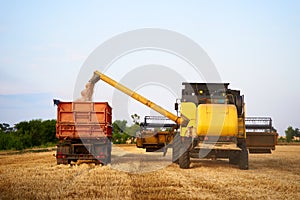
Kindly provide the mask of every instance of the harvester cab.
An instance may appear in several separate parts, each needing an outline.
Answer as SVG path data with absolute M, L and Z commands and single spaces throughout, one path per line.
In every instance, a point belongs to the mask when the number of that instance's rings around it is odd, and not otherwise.
M 203 158 L 229 158 L 232 163 L 239 164 L 240 169 L 248 169 L 248 152 L 246 146 L 246 140 L 244 98 L 238 90 L 232 90 L 228 88 L 229 83 L 183 83 L 184 87 L 182 94 L 180 109 L 180 113 L 187 117 L 190 120 L 186 127 L 180 126 L 179 136 L 174 136 L 173 147 L 173 161 L 179 163 L 181 168 L 189 168 L 190 162 L 190 157 Z
M 244 124 L 245 120 L 244 103 L 244 97 L 240 95 L 240 91 L 228 89 L 228 83 L 183 83 L 184 87 L 182 91 L 182 95 L 180 113 L 188 117 L 190 120 L 186 127 L 181 127 L 181 136 L 185 136 L 184 134 L 189 127 L 193 127 L 195 133 L 199 136 L 204 136 L 208 137 L 213 136 L 221 137 L 225 136 L 227 137 L 244 138 L 246 137 Z

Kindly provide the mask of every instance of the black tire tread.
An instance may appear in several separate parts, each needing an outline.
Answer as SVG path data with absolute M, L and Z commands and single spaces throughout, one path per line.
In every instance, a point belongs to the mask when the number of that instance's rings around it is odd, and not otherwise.
M 176 133 L 173 140 L 172 147 L 172 162 L 175 163 L 179 164 L 180 151 L 181 145 L 180 137 L 179 133 Z
M 190 166 L 190 161 L 189 150 L 185 150 L 179 158 L 179 164 L 180 168 L 184 169 L 188 169 Z
M 246 149 L 246 151 L 244 150 L 243 149 L 240 155 L 239 166 L 239 168 L 243 170 L 247 170 L 249 169 L 248 162 L 248 153 Z
M 239 154 L 237 153 L 233 153 L 233 154 L 229 156 L 229 164 L 231 164 L 235 165 L 239 164 Z
M 241 150 L 239 160 L 239 168 L 242 170 L 247 170 L 249 169 L 248 158 L 248 148 L 247 150 L 245 139 L 241 140 L 240 141 L 238 144 L 238 145 Z

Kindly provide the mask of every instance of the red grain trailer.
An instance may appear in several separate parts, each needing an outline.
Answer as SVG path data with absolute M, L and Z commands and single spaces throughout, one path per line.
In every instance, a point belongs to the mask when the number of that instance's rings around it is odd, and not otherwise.
M 112 126 L 112 109 L 107 102 L 62 102 L 57 100 L 53 100 L 57 106 L 56 136 L 59 140 L 57 147 L 56 160 L 57 158 L 57 164 L 70 164 L 71 161 L 76 162 L 79 160 L 91 160 L 98 164 L 107 164 L 111 162 L 111 148 Z

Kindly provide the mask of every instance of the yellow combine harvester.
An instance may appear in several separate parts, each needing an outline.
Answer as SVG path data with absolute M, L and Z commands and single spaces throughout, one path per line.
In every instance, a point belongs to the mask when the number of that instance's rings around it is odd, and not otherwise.
M 144 122 L 141 126 L 141 131 L 137 137 L 137 146 L 144 148 L 148 151 L 154 151 L 163 148 L 166 153 L 168 147 L 172 145 L 173 151 L 172 156 L 173 162 L 178 163 L 181 168 L 190 168 L 190 157 L 201 158 L 229 158 L 229 162 L 233 164 L 238 164 L 240 169 L 248 169 L 248 148 L 252 146 L 246 144 L 247 137 L 245 119 L 245 106 L 244 99 L 239 90 L 232 90 L 228 88 L 229 83 L 183 83 L 184 88 L 182 91 L 182 95 L 180 103 L 175 103 L 175 108 L 179 114 L 175 115 L 119 83 L 113 80 L 107 76 L 95 70 L 93 78 L 89 81 L 93 83 L 102 80 L 140 102 L 161 114 L 176 123 L 149 123 L 149 121 L 158 119 L 167 120 L 159 117 L 146 117 Z M 277 135 L 276 130 L 272 129 L 274 133 L 269 134 L 272 138 L 271 145 L 267 147 L 267 150 L 274 149 Z M 255 150 L 261 150 L 260 153 L 266 153 L 266 146 L 263 144 L 259 146 L 255 146 L 254 152 L 260 152 Z M 253 139 L 260 140 L 260 134 Z M 269 136 L 266 143 L 270 143 Z

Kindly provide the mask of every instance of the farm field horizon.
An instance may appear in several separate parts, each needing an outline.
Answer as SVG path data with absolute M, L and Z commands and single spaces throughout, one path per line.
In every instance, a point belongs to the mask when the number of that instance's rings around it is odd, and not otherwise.
M 150 159 L 146 160 L 148 172 L 143 172 L 144 165 L 139 165 L 140 171 L 131 170 L 137 167 L 138 158 L 146 157 L 152 154 L 147 153 L 142 149 L 138 149 L 132 145 L 115 145 L 113 149 L 112 160 L 116 159 L 120 162 L 107 166 L 99 166 L 89 163 L 78 163 L 74 165 L 56 165 L 56 159 L 52 155 L 55 151 L 36 153 L 29 153 L 10 155 L 0 155 L 0 199 L 106 199 L 300 199 L 300 146 L 288 145 L 278 145 L 272 154 L 249 154 L 249 170 L 240 170 L 236 165 L 230 165 L 226 159 L 217 160 L 193 159 L 191 165 L 191 169 L 181 169 L 176 164 L 172 164 L 165 160 Z M 140 157 L 131 157 L 132 161 L 122 154 L 123 151 Z M 117 159 L 119 155 L 124 159 Z

